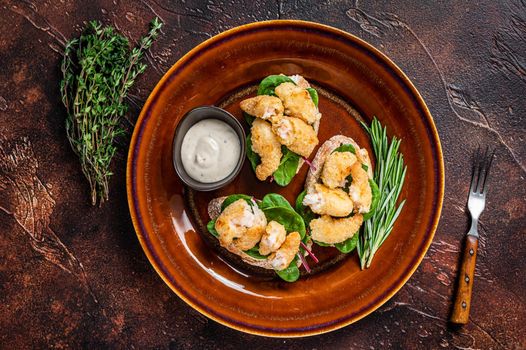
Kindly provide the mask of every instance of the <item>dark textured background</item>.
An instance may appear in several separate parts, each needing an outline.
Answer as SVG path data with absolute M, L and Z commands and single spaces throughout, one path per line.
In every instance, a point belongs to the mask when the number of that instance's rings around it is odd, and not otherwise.
M 0 348 L 86 347 L 199 349 L 272 348 L 314 349 L 433 348 L 477 349 L 526 348 L 526 274 L 525 270 L 526 176 L 526 4 L 524 0 L 462 2 L 458 1 L 422 2 L 418 1 L 359 3 L 348 1 L 246 1 L 183 1 L 152 0 L 134 1 L 16 1 L 0 0 L 0 210 Z M 129 119 L 135 122 L 141 106 L 160 77 L 177 59 L 197 44 L 215 34 L 243 23 L 278 18 L 295 18 L 315 21 L 341 28 L 370 42 L 392 58 L 417 86 L 433 114 L 443 144 L 446 170 L 446 191 L 442 217 L 435 239 L 418 270 L 398 294 L 373 314 L 347 328 L 325 335 L 301 339 L 270 339 L 243 334 L 210 321 L 186 305 L 164 285 L 143 254 L 129 218 L 125 192 L 126 138 L 115 160 L 110 201 L 101 208 L 90 207 L 87 184 L 65 137 L 64 123 L 65 115 L 58 90 L 60 53 L 66 40 L 78 35 L 86 20 L 97 19 L 115 26 L 131 38 L 138 39 L 154 16 L 158 16 L 166 23 L 161 36 L 148 55 L 149 68 L 134 86 Z M 481 218 L 481 247 L 478 261 L 470 323 L 460 330 L 447 326 L 458 261 L 460 241 L 469 224 L 465 206 L 469 177 L 470 155 L 478 144 L 495 146 L 497 151 L 487 208 Z

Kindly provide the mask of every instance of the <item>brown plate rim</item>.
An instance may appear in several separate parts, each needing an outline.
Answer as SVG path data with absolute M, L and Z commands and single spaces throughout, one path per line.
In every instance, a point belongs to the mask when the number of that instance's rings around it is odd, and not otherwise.
M 170 288 L 191 307 L 210 318 L 226 326 L 251 334 L 275 337 L 295 337 L 310 336 L 328 332 L 341 328 L 357 321 L 370 314 L 386 302 L 403 286 L 416 270 L 426 253 L 432 241 L 438 224 L 442 209 L 444 190 L 444 167 L 442 149 L 438 133 L 430 112 L 422 97 L 410 80 L 397 65 L 381 52 L 363 40 L 351 34 L 336 28 L 313 22 L 298 20 L 271 20 L 242 25 L 223 32 L 199 44 L 178 60 L 165 74 L 157 84 L 146 101 L 138 119 L 131 139 L 128 156 L 126 177 L 128 205 L 134 228 L 140 243 L 148 259 L 156 271 Z M 227 316 L 216 313 L 187 293 L 168 272 L 166 268 L 155 252 L 148 237 L 148 233 L 144 227 L 141 213 L 137 210 L 138 204 L 136 176 L 137 169 L 136 162 L 141 138 L 144 127 L 152 112 L 151 106 L 155 104 L 158 94 L 177 72 L 181 69 L 193 58 L 200 55 L 204 49 L 215 47 L 223 42 L 233 38 L 237 34 L 274 29 L 307 30 L 339 40 L 343 40 L 371 56 L 399 81 L 402 88 L 409 92 L 414 104 L 425 118 L 424 123 L 435 154 L 434 161 L 435 173 L 439 174 L 434 180 L 436 187 L 436 191 L 433 199 L 434 215 L 417 253 L 403 272 L 401 277 L 387 288 L 384 292 L 371 303 L 344 318 L 333 320 L 329 322 L 298 328 L 267 328 L 242 322 Z

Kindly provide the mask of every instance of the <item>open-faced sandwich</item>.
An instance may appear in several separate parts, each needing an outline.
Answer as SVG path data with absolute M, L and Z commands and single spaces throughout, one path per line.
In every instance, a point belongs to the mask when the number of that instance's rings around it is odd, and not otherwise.
M 363 222 L 371 216 L 376 207 L 378 199 L 378 187 L 374 181 L 371 162 L 367 150 L 361 147 L 351 138 L 341 135 L 330 137 L 319 149 L 312 163 L 307 176 L 304 190 L 296 200 L 296 210 L 304 219 L 309 228 L 312 240 L 320 246 L 334 246 L 344 253 L 352 251 L 356 246 L 359 237 L 358 232 Z
M 300 215 L 296 212 L 285 198 L 278 194 L 270 193 L 261 200 L 256 200 L 250 196 L 242 194 L 237 194 L 214 199 L 209 203 L 208 212 L 211 219 L 207 226 L 209 232 L 218 239 L 221 247 L 240 257 L 245 263 L 262 268 L 276 271 L 279 276 L 286 281 L 293 282 L 297 280 L 300 274 L 298 268 L 304 260 L 305 254 L 310 253 L 311 242 L 306 235 L 305 223 Z
M 240 104 L 246 120 L 251 126 L 251 130 L 247 138 L 247 155 L 258 179 L 263 181 L 270 177 L 280 186 L 287 186 L 305 161 L 310 155 L 319 142 L 317 136 L 321 115 L 318 109 L 318 94 L 302 76 L 271 75 L 262 80 L 257 91 L 257 96 L 243 100 Z

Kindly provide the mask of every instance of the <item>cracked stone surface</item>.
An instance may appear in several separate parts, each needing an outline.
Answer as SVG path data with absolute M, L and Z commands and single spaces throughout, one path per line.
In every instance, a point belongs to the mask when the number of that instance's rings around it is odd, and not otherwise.
M 121 1 L 22 1 L 0 0 L 0 233 L 0 348 L 144 348 L 201 349 L 276 348 L 307 349 L 414 349 L 447 348 L 470 349 L 526 349 L 526 185 L 526 2 L 517 0 L 466 2 L 446 1 L 423 4 L 418 1 L 253 1 L 242 4 L 236 1 L 159 0 Z M 134 86 L 128 117 L 132 125 L 149 93 L 166 70 L 193 46 L 222 31 L 248 22 L 281 18 L 308 19 L 337 27 L 361 37 L 380 49 L 399 65 L 420 90 L 434 117 L 445 153 L 446 189 L 442 218 L 432 246 L 412 279 L 387 303 L 365 319 L 333 333 L 301 339 L 271 339 L 248 335 L 226 328 L 200 315 L 172 293 L 150 266 L 136 239 L 128 212 L 125 189 L 126 140 L 114 162 L 110 201 L 100 209 L 88 205 L 88 189 L 64 133 L 65 114 L 58 91 L 60 54 L 66 41 L 79 33 L 85 22 L 94 19 L 113 25 L 130 38 L 139 38 L 154 15 L 166 22 L 163 33 L 147 56 L 149 68 Z M 447 325 L 456 278 L 461 240 L 469 225 L 466 206 L 471 153 L 479 144 L 495 146 L 496 153 L 487 208 L 481 218 L 481 238 L 470 323 L 461 329 Z

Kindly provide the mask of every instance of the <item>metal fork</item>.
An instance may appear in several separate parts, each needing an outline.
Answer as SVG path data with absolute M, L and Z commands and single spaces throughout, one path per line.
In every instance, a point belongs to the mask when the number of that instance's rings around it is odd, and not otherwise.
M 491 151 L 487 147 L 482 158 L 480 146 L 476 153 L 474 160 L 471 184 L 468 199 L 468 208 L 471 218 L 471 226 L 465 237 L 465 244 L 461 266 L 459 273 L 458 285 L 452 314 L 450 319 L 452 323 L 465 324 L 469 321 L 469 316 L 472 290 L 478 245 L 479 234 L 478 233 L 478 220 L 485 207 L 486 196 L 488 189 L 488 182 L 489 174 L 495 150 Z

